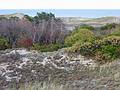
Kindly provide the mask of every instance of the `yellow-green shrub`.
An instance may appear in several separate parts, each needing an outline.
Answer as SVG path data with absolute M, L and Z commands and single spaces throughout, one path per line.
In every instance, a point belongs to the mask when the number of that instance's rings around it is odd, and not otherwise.
M 118 26 L 117 26 L 111 34 L 111 35 L 120 36 L 120 25 Z
M 82 43 L 87 42 L 92 42 L 95 38 L 95 36 L 93 32 L 87 29 L 78 29 L 80 30 L 73 32 L 75 31 L 72 32 L 70 36 L 69 36 L 65 39 L 65 43 L 67 46 L 71 46 L 76 43 L 78 42 Z
M 7 39 L 3 37 L 0 37 L 0 50 L 3 50 L 9 48 L 9 43 Z
M 43 44 L 35 43 L 37 44 L 33 44 L 32 49 L 41 51 L 42 52 L 48 52 L 57 51 L 57 50 L 62 48 L 66 46 L 63 44 L 56 43 L 54 44 Z
M 77 43 L 73 45 L 73 46 L 68 49 L 69 52 L 76 52 L 81 54 L 85 56 L 93 57 L 98 61 L 100 61 L 105 62 L 113 60 L 117 58 L 120 58 L 120 36 L 109 36 L 107 37 L 106 37 L 100 40 L 96 40 L 93 42 Z

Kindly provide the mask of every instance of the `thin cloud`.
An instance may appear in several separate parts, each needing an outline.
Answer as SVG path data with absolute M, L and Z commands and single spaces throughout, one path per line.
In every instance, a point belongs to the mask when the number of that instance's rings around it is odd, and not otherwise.
M 56 0 L 4 0 L 0 1 L 0 9 L 120 9 L 120 1 L 118 0 L 98 0 L 100 1 L 96 0 L 58 0 L 60 1 Z

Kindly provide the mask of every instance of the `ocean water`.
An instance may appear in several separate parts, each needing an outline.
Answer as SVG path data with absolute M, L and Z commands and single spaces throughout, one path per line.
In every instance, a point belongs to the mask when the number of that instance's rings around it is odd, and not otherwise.
M 109 16 L 118 16 L 119 18 L 120 14 L 120 9 L 2 9 L 4 10 L 0 10 L 0 14 L 9 14 L 18 13 L 22 13 L 27 14 L 32 16 L 36 15 L 37 12 L 49 12 L 53 13 L 58 17 L 83 17 L 87 18 L 85 17 L 92 18 L 102 17 Z

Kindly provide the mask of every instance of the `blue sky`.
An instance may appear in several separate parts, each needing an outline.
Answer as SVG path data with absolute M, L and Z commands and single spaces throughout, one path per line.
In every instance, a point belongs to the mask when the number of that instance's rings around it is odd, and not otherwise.
M 97 17 L 112 16 L 120 16 L 120 9 L 39 9 L 41 10 L 35 9 L 3 9 L 5 10 L 0 10 L 0 14 L 9 14 L 18 13 L 22 13 L 34 16 L 37 12 L 42 12 L 43 11 L 48 12 L 52 12 L 53 13 L 58 17 L 86 17 L 93 18 Z
M 0 0 L 0 9 L 120 9 L 120 0 Z

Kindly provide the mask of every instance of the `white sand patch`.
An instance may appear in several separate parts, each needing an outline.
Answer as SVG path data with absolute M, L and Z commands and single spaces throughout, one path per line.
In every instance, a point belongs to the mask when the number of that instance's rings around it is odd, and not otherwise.
M 17 50 L 17 51 L 20 55 L 24 55 L 32 53 L 24 49 L 21 50 Z
M 2 76 L 6 74 L 7 70 L 6 70 L 9 65 L 7 63 L 3 63 L 1 64 L 0 65 L 0 75 Z
M 23 57 L 22 60 L 24 62 L 30 61 L 30 59 L 26 57 Z
M 19 78 L 18 76 L 10 77 L 6 75 L 6 77 L 5 75 L 6 81 L 11 81 L 12 79 L 16 79 L 18 82 L 21 78 L 21 75 Z
M 45 67 L 46 64 L 51 62 L 51 60 L 46 57 L 42 60 L 44 61 L 40 63 L 43 64 Z
M 6 63 L 1 63 L 0 66 L 0 70 L 4 69 L 5 71 L 6 69 L 9 65 Z
M 65 69 L 65 67 L 61 67 L 57 66 L 54 62 L 51 61 L 51 59 L 48 59 L 47 57 L 42 60 L 44 61 L 40 63 L 43 64 L 45 67 L 46 64 L 50 64 L 54 66 L 55 68 L 60 69 Z
M 30 61 L 30 59 L 25 57 L 22 58 L 23 63 L 20 63 L 18 67 L 18 68 L 22 68 L 22 66 L 27 64 L 28 61 Z
M 11 81 L 12 78 L 6 75 L 6 77 L 5 75 L 6 81 Z
M 77 62 L 85 66 L 95 66 L 95 64 L 94 60 L 90 59 L 87 59 L 83 56 L 79 55 L 75 58 L 72 59 L 74 60 L 72 60 L 68 63 L 73 64 Z
M 25 49 L 21 49 L 19 50 L 12 50 L 11 52 L 7 53 L 6 54 L 6 55 L 10 54 L 14 54 L 19 53 L 17 54 L 24 55 L 32 53 L 30 52 Z

